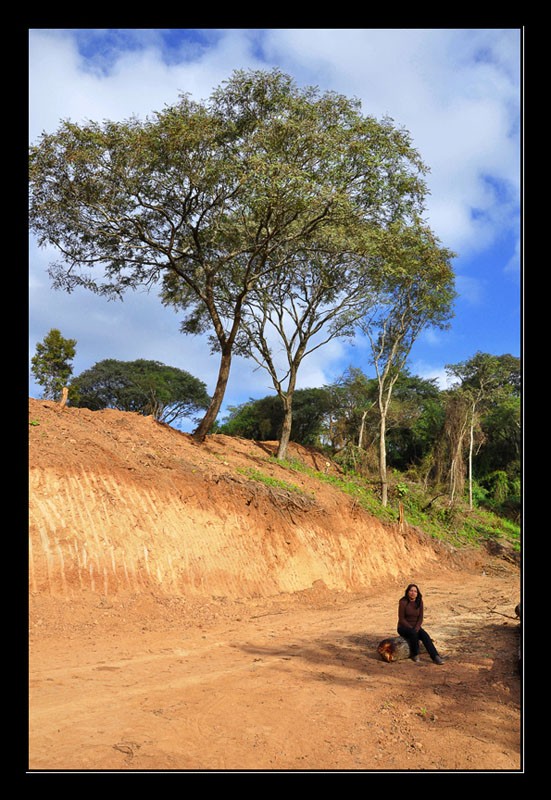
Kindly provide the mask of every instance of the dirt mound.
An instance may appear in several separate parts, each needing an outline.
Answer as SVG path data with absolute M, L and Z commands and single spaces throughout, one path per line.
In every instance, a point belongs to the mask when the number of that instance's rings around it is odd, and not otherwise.
M 32 399 L 29 404 L 29 648 L 29 771 L 91 770 L 170 771 L 521 770 L 519 626 L 513 611 L 520 597 L 519 566 L 480 551 L 459 551 L 439 545 L 410 526 L 382 525 L 337 488 L 274 461 L 275 443 L 258 443 L 215 435 L 198 447 L 190 436 L 136 414 L 68 408 Z M 446 661 L 435 667 L 423 652 L 420 665 L 408 659 L 388 665 L 376 653 L 377 642 L 395 632 L 398 599 L 410 580 L 420 583 L 425 599 L 426 626 Z M 337 474 L 338 468 L 311 449 L 292 445 L 289 455 L 322 472 Z
M 221 435 L 210 435 L 204 445 L 198 446 L 189 435 L 138 414 L 65 408 L 51 402 L 31 400 L 29 410 L 30 448 L 30 574 L 32 592 L 72 596 L 86 590 L 108 596 L 122 592 L 151 592 L 176 596 L 193 594 L 250 597 L 305 590 L 321 579 L 329 589 L 352 591 L 365 588 L 380 580 L 411 575 L 431 561 L 450 562 L 452 551 L 438 546 L 414 530 L 383 525 L 360 508 L 352 499 L 328 484 L 279 466 L 274 459 L 275 444 L 254 442 Z M 312 449 L 291 445 L 288 456 L 325 473 L 335 473 L 338 468 Z

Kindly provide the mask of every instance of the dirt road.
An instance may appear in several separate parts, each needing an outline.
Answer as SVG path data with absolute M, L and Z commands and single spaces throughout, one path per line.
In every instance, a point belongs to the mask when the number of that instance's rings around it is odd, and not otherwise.
M 419 665 L 407 660 L 388 665 L 376 655 L 376 643 L 395 632 L 397 602 L 405 586 L 388 582 L 367 594 L 331 592 L 320 581 L 310 590 L 254 600 L 163 598 L 140 594 L 107 598 L 89 594 L 67 604 L 40 593 L 30 598 L 30 704 L 29 770 L 275 771 L 440 770 L 480 770 L 519 771 L 522 767 L 521 732 L 521 684 L 517 666 L 519 624 L 513 617 L 520 590 L 518 568 L 503 561 L 491 560 L 471 571 L 442 571 L 417 578 L 425 599 L 425 626 L 447 659 L 443 666 L 433 665 L 425 652 Z

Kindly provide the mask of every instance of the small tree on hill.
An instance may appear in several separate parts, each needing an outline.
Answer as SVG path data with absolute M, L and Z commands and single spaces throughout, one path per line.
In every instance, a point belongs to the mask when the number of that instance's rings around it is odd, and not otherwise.
M 480 351 L 466 361 L 446 366 L 446 373 L 457 381 L 454 390 L 463 396 L 464 416 L 463 425 L 469 436 L 468 459 L 469 507 L 473 507 L 473 459 L 475 452 L 475 441 L 477 434 L 482 441 L 481 419 L 484 411 L 495 406 L 500 401 L 511 398 L 520 391 L 519 384 L 520 371 L 518 359 L 508 355 L 498 357 Z
M 42 398 L 58 401 L 61 397 L 63 388 L 67 385 L 74 369 L 71 364 L 76 352 L 76 340 L 64 338 L 58 329 L 51 329 L 42 342 L 37 344 L 35 354 L 31 360 L 31 371 L 39 385 L 44 388 Z

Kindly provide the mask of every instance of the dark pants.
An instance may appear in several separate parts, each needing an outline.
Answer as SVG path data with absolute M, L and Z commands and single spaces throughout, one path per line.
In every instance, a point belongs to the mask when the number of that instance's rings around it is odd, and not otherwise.
M 427 632 L 422 627 L 418 632 L 411 628 L 407 627 L 407 628 L 399 625 L 397 629 L 398 634 L 407 640 L 410 648 L 410 655 L 413 657 L 419 655 L 419 641 L 422 642 L 431 658 L 433 660 L 439 655 L 431 638 Z

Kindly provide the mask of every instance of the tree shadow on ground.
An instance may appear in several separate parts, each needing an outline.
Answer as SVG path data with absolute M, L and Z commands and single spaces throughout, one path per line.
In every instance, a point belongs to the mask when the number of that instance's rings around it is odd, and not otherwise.
M 306 679 L 326 681 L 330 678 L 335 684 L 346 685 L 356 684 L 360 680 L 391 680 L 407 686 L 411 686 L 412 670 L 417 671 L 425 666 L 435 669 L 423 646 L 420 647 L 421 661 L 419 665 L 406 658 L 389 664 L 377 653 L 377 646 L 385 636 L 363 632 L 355 633 L 335 633 L 330 637 L 277 646 L 247 644 L 237 645 L 241 650 L 263 661 L 274 660 L 274 667 L 281 661 L 293 663 L 293 668 L 299 668 Z M 471 684 L 475 674 L 477 683 L 492 684 L 494 694 L 508 697 L 519 692 L 518 650 L 519 634 L 518 626 L 498 624 L 475 624 L 471 622 L 464 630 L 456 625 L 447 632 L 444 625 L 439 628 L 439 638 L 446 642 L 444 653 L 446 660 L 444 665 L 438 668 L 438 672 L 444 670 L 444 675 L 452 674 L 455 680 L 464 680 Z M 319 667 L 318 672 L 311 667 Z
M 419 665 L 408 658 L 389 664 L 378 655 L 377 646 L 384 636 L 370 633 L 334 633 L 329 637 L 285 645 L 239 645 L 241 650 L 252 655 L 271 669 L 293 674 L 297 682 L 318 682 L 335 687 L 352 688 L 365 693 L 361 699 L 369 704 L 369 691 L 384 689 L 392 702 L 404 703 L 408 708 L 425 705 L 438 709 L 438 725 L 443 734 L 452 729 L 472 729 L 473 738 L 489 743 L 499 741 L 507 751 L 520 753 L 520 707 L 521 681 L 517 667 L 518 628 L 513 625 L 489 624 L 480 621 L 477 625 L 471 622 L 464 630 L 455 626 L 447 641 L 448 651 L 452 653 L 441 667 L 434 665 L 423 647 Z M 442 625 L 439 630 L 444 634 L 446 629 Z

